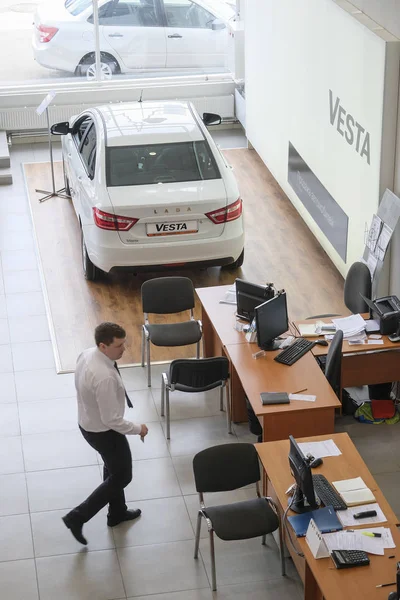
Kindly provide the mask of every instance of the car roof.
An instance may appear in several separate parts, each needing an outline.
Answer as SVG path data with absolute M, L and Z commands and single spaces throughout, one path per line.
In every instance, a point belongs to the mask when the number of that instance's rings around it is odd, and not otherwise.
M 105 128 L 107 146 L 116 146 L 186 142 L 202 140 L 204 136 L 195 118 L 189 102 L 173 101 L 169 102 L 141 102 L 110 104 L 95 108 L 101 115 Z

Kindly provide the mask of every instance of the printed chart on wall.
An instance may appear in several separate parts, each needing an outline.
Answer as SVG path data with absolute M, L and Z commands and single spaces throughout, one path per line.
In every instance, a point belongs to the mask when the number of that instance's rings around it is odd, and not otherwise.
M 400 217 L 400 199 L 396 196 L 390 190 L 386 190 L 383 196 L 377 212 L 373 217 L 366 236 L 365 248 L 362 260 L 366 263 L 370 270 L 373 283 L 373 294 L 376 289 L 387 250 L 394 230 Z

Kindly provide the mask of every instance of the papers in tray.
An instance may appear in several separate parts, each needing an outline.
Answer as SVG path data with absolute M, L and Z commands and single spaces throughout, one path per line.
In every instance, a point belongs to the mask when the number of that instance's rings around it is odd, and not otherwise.
M 311 442 L 297 443 L 304 455 L 311 454 L 315 458 L 322 458 L 332 456 L 337 456 L 341 455 L 341 452 L 333 440 L 329 439 L 324 441 L 318 442 Z
M 387 520 L 384 514 L 377 503 L 372 503 L 374 504 L 363 505 L 362 509 L 358 506 L 353 507 L 343 511 L 337 511 L 337 515 L 340 521 L 344 527 L 351 526 L 376 524 L 379 523 L 386 522 Z M 353 515 L 368 510 L 374 510 L 377 512 L 377 516 L 372 517 L 368 517 L 364 519 L 354 519 Z
M 342 318 L 332 319 L 332 321 L 335 326 L 337 330 L 343 330 L 343 337 L 346 339 L 351 338 L 358 335 L 365 331 L 365 322 L 361 315 L 357 314 Z
M 349 507 L 359 505 L 367 504 L 375 501 L 375 498 L 372 492 L 366 485 L 361 477 L 333 482 L 331 483 L 336 489 Z

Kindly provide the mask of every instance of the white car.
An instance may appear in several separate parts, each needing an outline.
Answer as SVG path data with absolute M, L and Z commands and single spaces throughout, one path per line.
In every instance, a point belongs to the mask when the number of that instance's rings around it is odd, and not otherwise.
M 193 106 L 187 102 L 170 101 L 166 102 L 121 103 L 91 108 L 68 122 L 52 125 L 52 133 L 62 135 L 62 145 L 66 191 L 71 197 L 82 231 L 82 258 L 85 277 L 94 281 L 100 270 L 107 272 L 117 268 L 144 269 L 155 266 L 170 267 L 199 263 L 204 266 L 221 265 L 242 266 L 244 254 L 244 228 L 242 212 L 242 202 L 232 170 L 225 160 Z M 220 116 L 205 112 L 202 119 L 209 124 L 220 122 Z
M 113 74 L 134 72 L 169 71 L 184 69 L 203 69 L 221 71 L 227 70 L 227 57 L 228 31 L 226 24 L 235 15 L 232 6 L 216 1 L 217 10 L 205 0 L 99 0 L 99 43 L 101 54 L 101 68 L 103 77 L 109 77 Z M 42 66 L 90 77 L 95 76 L 95 36 L 92 0 L 50 0 L 39 5 L 34 18 L 33 48 L 35 60 Z

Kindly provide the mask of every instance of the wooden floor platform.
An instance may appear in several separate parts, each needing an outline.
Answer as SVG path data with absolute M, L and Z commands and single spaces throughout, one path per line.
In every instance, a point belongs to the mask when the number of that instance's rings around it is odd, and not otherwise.
M 93 345 L 93 330 L 100 321 L 113 321 L 122 325 L 128 332 L 127 350 L 120 364 L 135 364 L 140 362 L 141 327 L 143 320 L 140 297 L 140 287 L 146 279 L 167 274 L 154 272 L 149 273 L 108 275 L 94 284 L 84 279 L 81 268 L 79 225 L 70 200 L 54 197 L 40 204 L 35 188 L 48 189 L 51 185 L 49 163 L 31 163 L 24 165 L 28 192 L 36 235 L 47 299 L 49 318 L 58 372 L 74 371 L 77 355 L 85 348 Z M 343 303 L 343 279 L 254 150 L 236 149 L 223 152 L 234 168 L 243 200 L 246 232 L 245 261 L 241 269 L 231 271 L 215 267 L 203 270 L 191 269 L 169 272 L 190 277 L 196 287 L 233 283 L 237 276 L 256 282 L 274 282 L 277 288 L 285 288 L 288 295 L 289 312 L 292 319 L 301 319 L 307 316 L 324 312 L 347 313 Z M 194 347 L 168 349 L 152 347 L 152 361 L 166 361 L 175 358 L 195 355 Z M 63 186 L 62 165 L 55 162 L 56 181 L 59 187 Z M 200 316 L 199 306 L 195 312 Z

